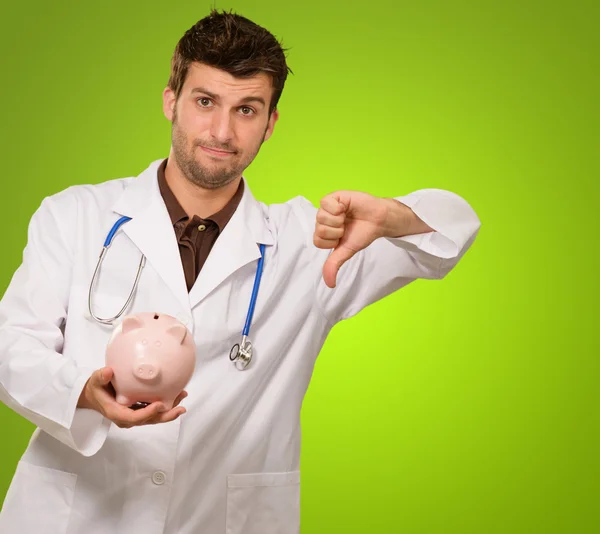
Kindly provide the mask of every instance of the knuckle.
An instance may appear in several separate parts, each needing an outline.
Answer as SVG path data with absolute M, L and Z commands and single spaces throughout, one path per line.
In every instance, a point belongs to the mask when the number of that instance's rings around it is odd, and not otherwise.
M 343 234 L 343 230 L 342 232 L 341 229 L 337 228 L 331 228 L 326 231 L 324 238 L 325 237 L 331 240 L 340 238 Z
M 130 424 L 137 426 L 138 425 L 142 425 L 148 420 L 152 417 L 148 415 L 144 415 L 146 416 L 139 416 L 131 419 Z
M 320 203 L 320 207 L 323 208 L 328 213 L 335 204 L 333 195 L 330 194 L 322 198 Z
M 326 223 L 329 218 L 329 215 L 325 210 L 321 209 L 317 214 L 316 218 L 317 222 L 322 224 Z
M 327 249 L 335 248 L 340 240 L 328 239 L 321 239 L 319 243 L 319 246 L 323 248 L 329 248 Z

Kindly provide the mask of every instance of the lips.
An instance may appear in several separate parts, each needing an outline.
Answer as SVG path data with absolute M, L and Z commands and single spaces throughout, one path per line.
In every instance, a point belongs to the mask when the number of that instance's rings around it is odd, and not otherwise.
M 227 151 L 218 149 L 211 148 L 200 145 L 199 145 L 201 149 L 210 154 L 223 157 L 229 156 L 234 154 L 235 152 L 231 151 Z

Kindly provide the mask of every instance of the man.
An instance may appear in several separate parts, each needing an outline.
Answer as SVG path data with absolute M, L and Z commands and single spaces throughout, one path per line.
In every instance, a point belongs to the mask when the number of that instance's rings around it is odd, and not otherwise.
M 322 199 L 318 210 L 301 197 L 280 205 L 267 206 L 253 199 L 243 173 L 272 134 L 279 115 L 277 107 L 288 71 L 282 48 L 269 32 L 241 16 L 213 12 L 185 33 L 175 51 L 169 83 L 163 94 L 164 113 L 172 123 L 172 145 L 168 158 L 154 162 L 139 176 L 71 188 L 45 199 L 31 220 L 24 258 L 0 304 L 0 400 L 38 427 L 17 468 L 0 516 L 1 534 L 44 532 L 53 534 L 156 533 L 286 534 L 299 532 L 300 409 L 316 357 L 333 325 L 417 278 L 441 279 L 453 268 L 475 239 L 481 223 L 466 201 L 451 192 L 425 189 L 393 200 L 353 191 L 337 191 Z M 98 246 L 120 216 L 132 218 L 117 232 L 93 289 L 93 313 L 108 318 L 121 308 L 131 289 L 141 253 L 147 258 L 128 315 L 147 310 L 173 315 L 187 325 L 197 346 L 197 370 L 170 410 L 157 402 L 136 410 L 116 403 L 111 383 L 113 370 L 104 366 L 104 351 L 113 327 L 94 320 L 88 308 L 88 290 L 98 259 Z M 230 349 L 240 338 L 261 253 L 259 245 L 264 245 L 264 268 L 250 334 L 255 348 L 250 366 L 240 371 L 229 360 Z

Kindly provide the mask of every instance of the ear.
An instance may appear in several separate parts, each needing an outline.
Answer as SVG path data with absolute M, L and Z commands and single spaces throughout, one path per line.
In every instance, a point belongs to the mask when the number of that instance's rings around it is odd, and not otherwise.
M 172 122 L 176 101 L 175 94 L 171 88 L 166 87 L 163 92 L 163 112 L 165 116 L 168 120 Z
M 186 327 L 180 324 L 176 324 L 169 327 L 166 332 L 170 335 L 174 337 L 179 344 L 182 344 L 186 336 L 188 331 Z
M 142 328 L 144 325 L 140 318 L 134 315 L 129 315 L 124 318 L 122 324 L 122 333 L 127 333 L 136 329 Z
M 275 124 L 279 118 L 279 114 L 278 110 L 274 110 L 270 117 L 268 122 L 268 126 L 266 131 L 264 141 L 267 141 L 271 136 L 273 132 Z

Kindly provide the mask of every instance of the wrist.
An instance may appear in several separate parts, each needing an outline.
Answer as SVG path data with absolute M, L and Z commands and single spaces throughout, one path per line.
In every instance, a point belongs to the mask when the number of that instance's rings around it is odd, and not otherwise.
M 387 198 L 388 206 L 388 214 L 384 229 L 384 236 L 390 238 L 397 238 L 405 236 L 435 231 L 418 217 L 410 207 L 393 198 Z
M 89 397 L 89 380 L 87 381 L 80 394 L 79 399 L 77 404 L 77 408 L 81 408 L 92 409 L 92 404 Z

